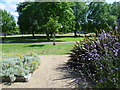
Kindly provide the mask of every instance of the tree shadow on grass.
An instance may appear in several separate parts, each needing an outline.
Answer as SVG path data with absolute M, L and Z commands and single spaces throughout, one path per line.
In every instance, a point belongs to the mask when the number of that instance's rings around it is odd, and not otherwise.
M 52 37 L 50 41 L 48 41 L 46 38 L 46 36 L 35 36 L 35 38 L 34 38 L 31 36 L 26 36 L 22 37 L 7 37 L 6 39 L 2 38 L 2 41 L 1 39 L 0 43 L 28 43 L 39 42 L 53 42 L 53 38 Z M 57 39 L 68 38 L 76 38 L 78 37 L 70 36 L 56 36 L 56 43 L 57 42 L 62 42 L 65 40 L 57 40 Z
M 42 47 L 46 45 L 42 44 L 39 44 L 41 45 L 30 45 L 26 47 Z
M 58 65 L 60 66 L 55 69 L 58 70 L 58 71 L 63 73 L 63 76 L 58 78 L 59 79 L 53 79 L 56 80 L 71 80 L 71 82 L 69 82 L 67 86 L 78 88 L 91 88 L 92 85 L 90 79 L 86 77 L 86 76 L 79 73 L 74 70 L 73 70 L 70 68 L 69 67 L 67 64 L 67 63 L 64 64 Z
M 49 41 L 45 38 L 47 37 L 41 36 L 37 36 L 34 38 L 31 37 L 31 36 L 28 36 L 24 37 L 7 37 L 6 39 L 2 38 L 2 41 L 0 41 L 2 43 L 33 43 L 44 42 L 53 42 L 52 38 L 50 41 Z M 56 42 L 61 42 L 61 40 L 56 40 Z

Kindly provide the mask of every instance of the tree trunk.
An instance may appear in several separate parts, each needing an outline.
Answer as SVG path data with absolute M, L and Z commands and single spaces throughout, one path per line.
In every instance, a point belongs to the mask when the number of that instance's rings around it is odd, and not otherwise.
M 32 35 L 32 37 L 35 38 L 35 34 L 34 36 L 35 32 L 33 30 Z
M 6 33 L 4 33 L 4 39 L 6 39 Z
M 98 37 L 98 31 L 94 32 L 96 33 L 96 37 Z
M 47 40 L 50 41 L 50 38 L 48 30 L 46 30 Z
M 54 34 L 50 33 L 50 36 L 53 37 L 53 35 Z
M 53 45 L 57 45 L 55 43 L 55 31 L 54 33 L 53 36 L 54 34 L 53 39 Z
M 50 41 L 50 37 L 48 33 L 47 36 L 47 40 Z
M 77 31 L 75 29 L 74 34 L 74 36 L 77 37 Z
M 79 25 L 77 21 L 79 20 L 75 19 L 76 24 L 75 25 L 74 36 L 75 37 L 77 37 L 77 32 Z

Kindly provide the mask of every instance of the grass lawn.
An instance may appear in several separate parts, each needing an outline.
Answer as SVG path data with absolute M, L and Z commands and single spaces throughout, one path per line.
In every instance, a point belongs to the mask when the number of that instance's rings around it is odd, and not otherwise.
M 1 41 L 2 42 L 14 42 L 18 43 L 27 42 L 48 42 L 48 40 L 46 38 L 45 34 L 35 34 L 35 39 L 34 37 L 33 39 L 31 34 L 25 34 L 25 36 L 24 34 L 22 38 L 22 35 L 7 35 L 7 38 L 6 39 Z M 56 36 L 56 40 L 57 42 L 68 41 L 78 41 L 83 39 L 85 37 L 75 37 L 74 38 L 73 33 L 69 33 L 65 34 L 57 34 Z M 50 42 L 54 41 L 53 40 L 53 38 L 51 38 Z
M 53 47 L 52 43 L 27 43 L 23 44 L 19 43 L 20 44 L 2 44 L 2 52 L 5 53 L 14 53 L 12 54 L 19 53 L 24 54 L 33 52 L 38 54 L 41 55 L 61 55 L 66 54 L 70 52 L 70 49 L 72 49 L 75 43 L 61 43 L 57 44 L 54 46 Z
M 0 47 L 2 44 L 2 52 L 5 53 L 29 53 L 34 52 L 40 55 L 59 55 L 66 54 L 70 52 L 70 49 L 72 49 L 75 43 L 61 43 L 57 44 L 54 46 L 53 47 L 52 43 L 37 43 L 38 42 L 48 42 L 46 38 L 47 37 L 43 35 L 39 36 L 41 35 L 36 35 L 35 39 L 31 38 L 33 37 L 29 35 L 26 35 L 22 37 L 20 36 L 22 35 L 11 35 L 7 36 L 7 39 L 1 41 L 4 42 L 12 42 L 10 43 L 4 44 L 6 43 L 0 44 Z M 66 34 L 67 35 L 69 35 L 69 36 L 65 36 L 65 35 L 64 33 L 64 36 L 62 36 L 57 35 L 56 38 L 56 42 L 69 41 L 79 41 L 83 39 L 85 37 L 77 37 L 71 36 L 70 35 L 71 35 L 74 33 L 68 33 L 70 34 Z M 53 38 L 51 38 L 50 42 L 54 41 L 53 40 Z M 33 42 L 37 42 L 36 43 L 32 43 Z M 27 42 L 25 43 L 22 42 Z M 30 43 L 28 42 L 32 42 Z
M 24 37 L 28 36 L 32 36 L 32 34 L 18 34 L 16 35 L 7 35 L 7 37 L 20 37 L 24 36 Z M 56 34 L 56 36 L 74 36 L 74 33 L 67 33 L 65 34 Z M 46 34 L 35 34 L 35 36 L 46 36 Z M 85 35 L 87 36 L 91 35 L 95 35 L 95 33 L 89 33 Z M 85 34 L 78 34 L 76 35 L 84 36 Z M 0 36 L 0 37 L 4 37 L 5 36 Z
M 32 36 L 32 34 L 18 34 L 16 35 L 7 35 L 7 37 L 23 37 L 21 36 L 25 37 L 28 36 Z M 74 36 L 74 33 L 67 33 L 65 34 L 56 34 L 56 36 Z M 35 34 L 35 36 L 46 36 L 46 34 Z M 5 36 L 0 36 L 0 37 L 4 37 Z

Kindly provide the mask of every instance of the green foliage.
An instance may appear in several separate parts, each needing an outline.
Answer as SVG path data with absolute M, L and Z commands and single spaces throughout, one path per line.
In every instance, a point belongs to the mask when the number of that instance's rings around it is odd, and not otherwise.
M 20 34 L 20 31 L 19 26 L 15 26 L 15 31 L 14 29 L 13 33 Z
M 17 10 L 19 14 L 18 24 L 20 25 L 20 29 L 24 31 L 21 32 L 26 32 L 35 33 L 39 32 L 46 33 L 49 38 L 49 34 L 53 32 L 55 30 L 56 32 L 56 29 L 50 29 L 51 27 L 47 24 L 51 22 L 51 18 L 55 21 L 60 25 L 60 28 L 57 30 L 60 32 L 72 32 L 74 31 L 75 33 L 80 30 L 82 29 L 83 31 L 90 32 L 94 32 L 97 30 L 99 31 L 100 29 L 109 30 L 110 26 L 114 27 L 115 25 L 116 27 L 116 19 L 119 18 L 119 2 L 114 2 L 113 4 L 109 4 L 105 2 L 92 2 L 88 3 L 82 2 L 53 2 L 55 3 L 49 2 L 25 2 L 18 4 Z M 52 28 L 57 28 L 53 26 Z M 56 25 L 58 24 L 53 24 Z
M 115 2 L 111 4 L 109 4 L 109 10 L 110 14 L 116 16 L 118 19 L 120 15 L 120 2 Z
M 104 29 L 109 30 L 109 27 L 112 26 L 112 27 L 116 25 L 116 21 L 117 17 L 114 15 L 110 14 L 109 8 L 109 4 L 108 4 L 105 2 L 92 2 L 89 4 L 89 8 L 87 12 L 89 12 L 86 14 L 88 14 L 86 19 L 88 23 L 87 28 L 88 33 L 90 29 L 91 32 L 93 28 L 93 32 L 96 28 L 97 30 Z M 91 24 L 93 25 L 88 25 Z
M 20 27 L 21 33 L 26 33 L 27 32 L 32 33 L 37 32 L 39 27 L 38 26 L 38 22 L 36 20 L 40 17 L 37 17 L 37 16 L 34 9 L 35 9 L 34 6 L 35 3 L 27 2 L 23 2 L 25 3 L 19 3 L 17 8 L 17 12 L 19 12 L 18 23 Z
M 5 78 L 10 78 L 11 82 L 14 82 L 16 79 L 16 77 L 21 76 L 25 76 L 29 74 L 30 73 L 31 73 L 36 70 L 40 63 L 40 61 L 37 55 L 30 54 L 28 55 L 22 55 L 18 54 L 16 55 L 6 55 L 8 56 L 4 55 L 3 56 L 3 60 L 0 61 L 0 65 L 2 66 L 0 66 L 2 70 L 1 71 L 3 72 L 0 72 L 0 77 Z
M 57 31 L 61 28 L 61 24 L 59 23 L 58 22 L 58 17 L 55 18 L 51 17 L 50 18 L 48 22 L 47 21 L 46 28 L 47 26 L 50 33 L 59 32 Z
M 16 28 L 15 30 L 16 25 L 14 17 L 9 13 L 5 10 L 0 10 L 0 11 L 2 15 L 2 33 L 4 34 L 11 33 L 15 32 Z M 18 32 L 18 31 L 17 30 L 17 32 Z
M 75 23 L 75 27 L 74 32 L 77 33 L 75 32 L 80 31 L 81 27 L 81 24 L 85 23 L 85 20 L 88 7 L 85 2 L 75 2 L 73 8 L 75 19 L 74 18 Z M 75 36 L 76 36 L 76 35 L 75 34 Z
M 56 31 L 56 26 L 58 27 L 58 24 L 62 26 L 64 28 L 59 29 L 57 28 L 59 30 L 63 32 L 66 32 L 74 27 L 74 23 L 73 18 L 74 20 L 73 10 L 71 9 L 72 3 L 68 2 L 56 2 L 52 3 L 48 2 L 31 2 L 33 3 L 27 2 L 22 3 L 18 4 L 17 10 L 19 14 L 18 24 L 20 25 L 20 29 L 24 31 L 22 32 L 33 32 L 31 33 L 38 32 L 43 32 L 47 34 L 48 37 L 50 35 L 48 34 L 53 31 Z M 55 29 L 51 29 L 50 28 L 52 27 L 47 24 L 52 22 L 51 21 L 51 19 L 53 24 L 53 20 L 58 23 L 54 24 L 52 28 L 53 28 Z M 53 30 L 52 31 L 48 32 L 51 30 Z M 31 14 L 28 14 L 29 13 Z
M 79 42 L 81 43 L 77 43 L 75 47 L 70 51 L 72 51 L 70 55 L 70 59 L 68 63 L 68 65 L 72 68 L 76 69 L 76 70 L 81 72 L 81 74 L 87 75 L 92 81 L 95 85 L 95 87 L 100 88 L 119 88 L 120 86 L 120 80 L 119 82 L 120 76 L 119 78 L 120 70 L 120 38 L 119 33 L 115 31 L 110 31 L 112 32 L 107 33 L 104 31 L 103 31 L 98 39 L 84 39 L 86 40 Z

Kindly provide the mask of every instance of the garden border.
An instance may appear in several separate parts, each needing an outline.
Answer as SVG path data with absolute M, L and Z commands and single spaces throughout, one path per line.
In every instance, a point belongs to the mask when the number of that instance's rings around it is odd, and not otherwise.
M 16 77 L 16 80 L 13 82 L 28 82 L 32 75 L 32 73 L 27 74 L 29 75 Z M 9 77 L 5 78 L 2 77 L 2 82 L 10 82 L 10 78 Z

